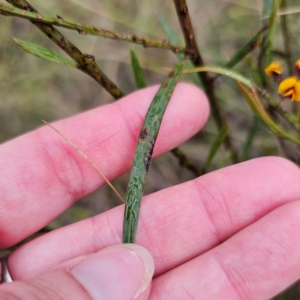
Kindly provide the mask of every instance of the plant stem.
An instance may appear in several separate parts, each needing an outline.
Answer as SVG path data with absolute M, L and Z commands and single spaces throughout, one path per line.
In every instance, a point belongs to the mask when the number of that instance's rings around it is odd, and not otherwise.
M 186 2 L 185 0 L 173 0 L 177 13 L 180 24 L 184 37 L 186 45 L 186 50 L 189 54 L 195 66 L 202 66 L 204 65 L 195 37 Z M 212 111 L 213 116 L 215 120 L 219 130 L 225 126 L 227 126 L 227 123 L 222 111 L 217 102 L 214 90 L 214 86 L 212 78 L 210 78 L 206 72 L 197 74 L 202 80 L 204 87 L 205 91 L 209 99 Z M 227 151 L 231 153 L 232 162 L 236 163 L 239 161 L 237 152 L 234 146 L 231 138 L 229 133 L 224 140 L 224 145 Z
M 278 103 L 275 99 L 272 98 L 270 94 L 263 90 L 257 88 L 262 97 L 268 102 L 269 106 L 285 119 L 285 120 L 294 130 L 298 132 L 300 128 L 300 124 L 297 118 L 297 116 L 291 113 L 286 112 Z
M 179 162 L 179 164 L 183 166 L 189 170 L 193 173 L 198 177 L 204 174 L 203 173 L 187 156 L 178 148 L 176 148 L 171 151 L 171 152 L 174 156 L 178 158 Z
M 38 28 L 49 38 L 65 52 L 78 64 L 78 69 L 85 73 L 91 77 L 96 81 L 108 92 L 116 99 L 121 98 L 123 95 L 122 91 L 104 74 L 97 65 L 95 61 L 95 58 L 91 55 L 84 54 L 75 46 L 68 40 L 57 30 L 51 25 L 42 24 L 35 21 L 30 21 Z M 34 8 L 25 0 L 5 0 L 15 6 L 26 11 L 30 11 L 33 12 L 37 15 L 39 15 L 38 11 Z
M 152 40 L 140 37 L 133 35 L 122 34 L 112 31 L 105 30 L 91 26 L 79 23 L 60 17 L 55 18 L 44 16 L 38 13 L 29 11 L 25 11 L 21 9 L 0 4 L 0 14 L 11 16 L 15 16 L 33 21 L 39 23 L 51 25 L 61 27 L 76 31 L 80 34 L 85 35 L 93 35 L 116 40 L 120 40 L 129 42 L 141 45 L 147 48 L 156 48 L 169 49 L 176 53 L 181 52 L 185 52 L 185 47 L 178 46 L 170 43 L 166 40 Z
M 293 61 L 292 63 L 291 46 L 291 42 L 290 35 L 288 29 L 287 23 L 287 19 L 285 14 L 284 14 L 280 16 L 280 22 L 282 34 L 284 42 L 284 52 L 286 55 L 286 57 L 285 57 L 288 67 L 289 74 L 293 74 L 294 70 Z M 281 3 L 281 8 L 285 9 L 286 7 L 286 0 L 282 0 Z

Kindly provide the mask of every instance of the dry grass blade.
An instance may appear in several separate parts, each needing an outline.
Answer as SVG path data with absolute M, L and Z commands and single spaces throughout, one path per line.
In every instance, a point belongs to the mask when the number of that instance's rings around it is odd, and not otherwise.
M 100 170 L 90 158 L 76 145 L 71 141 L 64 135 L 58 130 L 46 121 L 42 120 L 44 123 L 50 127 L 55 131 L 69 144 L 88 162 L 100 175 L 104 180 L 110 187 L 121 201 L 124 203 L 125 203 L 124 199 L 122 197 L 110 182 L 107 178 Z

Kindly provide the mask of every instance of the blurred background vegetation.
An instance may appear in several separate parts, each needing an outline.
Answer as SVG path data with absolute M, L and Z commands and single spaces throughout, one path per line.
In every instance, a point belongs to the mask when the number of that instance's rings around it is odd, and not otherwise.
M 73 115 L 113 101 L 112 97 L 92 79 L 82 72 L 47 61 L 28 54 L 13 41 L 13 36 L 45 47 L 65 56 L 63 52 L 28 21 L 20 18 L 0 16 L 1 29 L 0 34 L 0 139 L 1 143 L 41 126 L 41 119 L 52 121 L 68 117 Z M 32 0 L 29 3 L 46 16 L 60 15 L 67 19 L 109 30 L 151 38 L 166 39 L 166 35 L 157 19 L 158 12 L 162 15 L 177 35 L 182 46 L 184 42 L 173 1 L 145 0 L 88 0 L 84 1 L 74 0 L 46 1 Z M 198 45 L 206 65 L 225 65 L 251 38 L 262 26 L 263 1 L 227 0 L 188 1 L 189 9 Z M 166 66 L 174 66 L 178 61 L 175 54 L 167 50 L 146 48 L 125 42 L 106 39 L 100 37 L 79 35 L 77 32 L 59 28 L 62 33 L 84 53 L 93 54 L 97 63 L 106 75 L 110 77 L 123 92 L 127 94 L 136 90 L 130 59 L 130 49 L 134 49 L 144 70 L 145 77 L 148 85 L 161 83 L 166 73 L 161 67 Z M 291 143 L 285 143 L 286 151 L 282 151 L 281 142 L 261 123 L 257 122 L 233 80 L 221 76 L 216 82 L 216 92 L 217 100 L 228 122 L 230 133 L 241 160 L 268 155 L 290 156 L 286 152 L 292 153 L 292 159 L 299 163 L 295 148 Z M 299 21 L 300 1 L 284 1 L 288 9 L 287 13 L 276 17 L 272 50 L 276 59 L 295 61 L 299 56 Z M 145 190 L 146 194 L 195 178 L 194 174 L 179 164 L 178 160 L 170 152 L 153 160 L 149 173 Z M 92 194 L 81 200 L 48 226 L 53 229 L 100 213 L 121 203 L 108 187 L 104 186 Z M 210 119 L 204 129 L 179 148 L 201 169 L 206 161 L 210 147 L 218 132 L 214 121 Z M 259 47 L 233 69 L 251 79 L 254 75 L 251 66 L 256 63 L 259 52 Z M 209 171 L 231 164 L 230 154 L 222 146 L 211 164 Z M 125 174 L 112 183 L 122 195 L 126 194 L 129 174 Z M 286 51 L 282 31 L 283 15 L 287 24 L 290 40 L 290 57 L 285 57 Z M 277 299 L 300 299 L 300 287 L 296 284 L 283 295 L 279 295 Z M 285 110 L 294 109 L 287 100 L 284 104 Z M 269 82 L 269 92 L 276 91 L 273 84 Z M 190 76 L 184 75 L 182 80 L 191 81 Z M 254 138 L 249 140 L 251 133 Z M 4 0 L 0 4 L 7 4 Z

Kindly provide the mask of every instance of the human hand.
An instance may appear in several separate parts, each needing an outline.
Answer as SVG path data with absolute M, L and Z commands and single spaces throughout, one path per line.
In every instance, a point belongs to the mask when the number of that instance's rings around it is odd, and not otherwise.
M 298 229 L 300 224 L 299 203 L 300 194 L 299 171 L 295 165 L 281 158 L 267 157 L 253 160 L 216 171 L 191 181 L 145 196 L 142 203 L 136 242 L 144 247 L 135 245 L 121 246 L 121 242 L 123 213 L 124 207 L 120 206 L 94 217 L 59 229 L 44 235 L 18 248 L 9 258 L 9 269 L 16 283 L 0 285 L 0 298 L 45 299 L 130 299 L 138 292 L 140 299 L 147 299 L 150 289 L 150 280 L 153 269 L 151 257 L 145 248 L 153 255 L 155 266 L 155 272 L 149 299 L 269 299 L 300 277 L 300 233 Z M 0 226 L 0 248 L 10 247 L 46 225 L 79 199 L 105 183 L 84 160 L 50 128 L 42 128 L 0 146 L 0 189 L 1 193 Z M 117 102 L 53 124 L 84 151 L 111 180 L 130 169 L 140 128 L 151 100 L 157 91 L 157 86 L 134 93 Z M 208 104 L 203 94 L 195 87 L 180 83 L 176 88 L 166 112 L 154 151 L 154 156 L 172 149 L 197 132 L 204 124 L 208 115 Z

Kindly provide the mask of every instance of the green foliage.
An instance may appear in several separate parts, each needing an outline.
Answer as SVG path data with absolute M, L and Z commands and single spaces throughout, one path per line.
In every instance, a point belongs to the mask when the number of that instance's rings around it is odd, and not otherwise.
M 136 84 L 136 87 L 139 89 L 145 88 L 146 86 L 146 82 L 144 76 L 143 71 L 140 65 L 139 61 L 135 52 L 132 48 L 130 51 L 131 59 L 131 63 L 134 76 Z
M 180 42 L 178 36 L 177 38 L 177 34 L 173 31 L 171 27 L 160 13 L 157 13 L 157 18 L 169 41 L 174 44 L 179 44 Z M 202 83 L 198 76 L 197 75 L 192 73 L 191 75 L 190 73 L 190 77 L 193 83 L 194 83 L 200 87 L 202 87 Z M 186 63 L 186 67 L 189 68 L 193 68 L 194 66 L 190 59 Z M 180 53 L 178 53 L 177 56 L 179 60 L 183 59 L 184 58 L 184 54 Z
M 14 41 L 19 45 L 28 53 L 34 55 L 38 57 L 43 58 L 56 63 L 66 66 L 68 66 L 76 68 L 76 63 L 61 56 L 45 48 L 39 46 L 35 44 L 30 43 L 23 40 L 14 38 Z
M 185 56 L 183 39 L 172 1 L 147 1 L 139 2 L 80 0 L 66 1 L 30 2 L 34 7 L 36 3 L 40 12 L 23 10 L 24 0 L 9 0 L 18 7 L 0 5 L 0 10 L 5 8 L 7 17 L 1 16 L 0 44 L 1 62 L 0 138 L 2 142 L 22 133 L 40 126 L 40 119 L 52 120 L 66 117 L 111 101 L 138 88 L 163 81 L 161 73 L 163 67 L 174 65 Z M 184 166 L 179 165 L 177 160 L 168 154 L 153 161 L 154 168 L 149 171 L 149 179 L 145 188 L 147 193 L 190 179 L 200 170 L 210 171 L 229 164 L 234 152 L 239 161 L 265 155 L 281 155 L 287 157 L 289 152 L 295 153 L 294 163 L 300 163 L 298 148 L 293 143 L 299 144 L 299 117 L 293 113 L 288 100 L 280 106 L 276 85 L 264 76 L 264 68 L 272 59 L 280 59 L 291 66 L 291 59 L 299 56 L 298 34 L 300 26 L 296 15 L 286 15 L 286 29 L 281 33 L 281 20 L 278 16 L 281 1 L 262 0 L 260 9 L 250 1 L 226 2 L 201 0 L 190 3 L 190 13 L 199 52 L 206 66 L 195 69 L 196 73 L 183 74 L 182 79 L 204 88 L 198 72 L 205 72 L 209 82 L 208 96 L 216 99 L 211 104 L 212 113 L 219 112 L 223 119 L 211 117 L 204 130 L 182 146 L 183 152 L 172 151 Z M 92 215 L 120 203 L 106 187 L 73 207 L 71 215 L 67 213 L 52 224 L 57 227 Z M 146 172 L 142 172 L 143 163 L 140 155 L 139 164 L 141 174 L 133 175 L 143 181 L 141 189 L 133 191 L 140 200 L 143 193 Z M 114 182 L 115 186 L 125 194 L 128 174 Z M 137 218 L 129 225 L 131 232 L 127 234 L 123 241 L 133 241 L 137 222 Z M 195 49 L 187 49 L 191 59 L 186 62 L 187 69 L 194 68 Z M 29 20 L 40 28 L 51 27 L 50 39 L 36 30 Z M 18 36 L 15 40 L 26 52 L 45 59 L 40 60 L 19 50 L 11 40 L 11 36 Z M 154 101 L 162 100 L 167 103 L 168 99 L 161 89 Z M 137 44 L 131 53 L 125 41 Z M 278 143 L 283 137 L 293 142 L 285 144 Z M 147 125 L 152 130 L 158 130 L 159 124 Z M 98 201 L 99 193 L 107 201 L 103 204 Z M 143 143 L 144 156 L 150 144 Z M 62 64 L 74 68 L 61 68 Z M 21 18 L 9 18 L 12 14 Z M 63 50 L 70 58 L 64 58 Z M 252 62 L 250 69 L 246 59 Z M 171 89 L 176 84 L 172 80 Z M 237 88 L 235 81 L 241 82 Z
M 228 133 L 228 128 L 225 124 L 221 130 L 220 130 L 215 139 L 212 143 L 210 149 L 207 159 L 203 167 L 204 171 L 205 170 L 211 165 L 212 161 L 222 144 L 225 138 Z
M 140 206 L 150 162 L 152 157 L 152 153 L 164 113 L 167 107 L 177 82 L 179 79 L 185 64 L 185 59 L 183 59 L 167 77 L 162 84 L 154 98 L 146 115 L 144 122 L 140 131 L 139 138 L 131 171 L 124 214 L 123 235 L 123 243 L 134 243 L 138 221 L 139 211 Z

